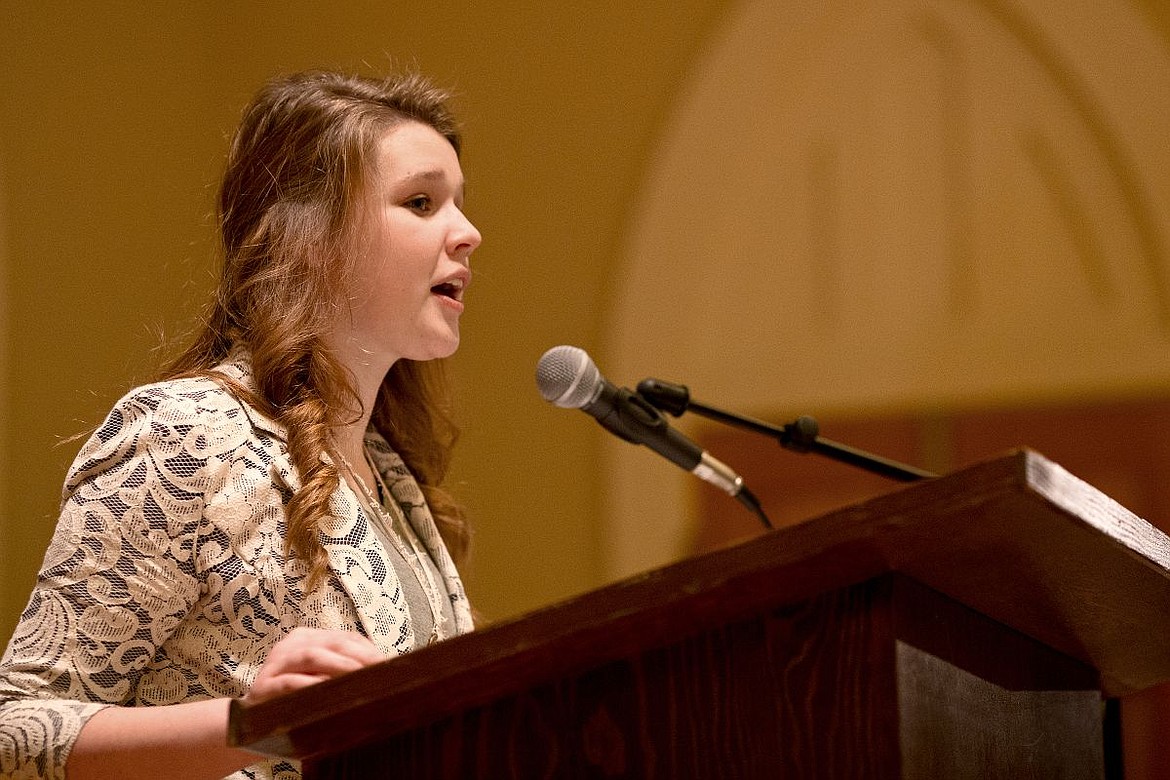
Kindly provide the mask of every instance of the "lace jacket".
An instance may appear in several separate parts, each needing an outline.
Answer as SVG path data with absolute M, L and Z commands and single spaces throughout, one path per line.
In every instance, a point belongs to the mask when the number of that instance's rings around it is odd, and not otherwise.
M 62 779 L 69 751 L 85 721 L 102 707 L 160 705 L 245 694 L 272 646 L 296 626 L 354 630 L 367 636 L 389 656 L 406 653 L 415 643 L 403 591 L 352 490 L 342 481 L 330 500 L 331 512 L 320 532 L 332 571 L 320 586 L 307 590 L 307 565 L 284 556 L 285 503 L 298 485 L 282 428 L 208 378 L 192 378 L 143 386 L 122 399 L 80 452 L 67 477 L 61 514 L 31 598 L 0 665 L 0 777 Z M 372 433 L 366 438 L 377 468 L 438 567 L 452 601 L 457 633 L 470 631 L 472 622 L 464 589 L 414 478 L 381 437 Z M 264 760 L 232 778 L 300 778 L 295 763 Z M 216 370 L 247 385 L 251 383 L 248 361 L 238 357 Z

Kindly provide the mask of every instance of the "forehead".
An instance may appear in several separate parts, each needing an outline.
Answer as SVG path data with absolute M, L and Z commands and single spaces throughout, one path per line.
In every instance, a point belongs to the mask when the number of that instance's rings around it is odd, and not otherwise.
M 449 141 L 431 126 L 414 121 L 408 121 L 387 130 L 378 141 L 375 152 L 376 174 L 386 183 L 407 179 L 425 179 L 436 180 L 458 185 L 462 185 L 462 174 L 457 154 Z

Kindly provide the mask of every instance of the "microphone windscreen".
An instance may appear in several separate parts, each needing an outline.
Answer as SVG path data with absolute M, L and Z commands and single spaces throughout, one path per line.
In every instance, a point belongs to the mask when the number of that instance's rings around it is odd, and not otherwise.
M 543 354 L 537 364 L 536 379 L 539 390 L 544 399 L 562 408 L 582 408 L 591 401 L 601 381 L 598 369 L 585 351 L 575 346 L 561 345 L 550 349 Z

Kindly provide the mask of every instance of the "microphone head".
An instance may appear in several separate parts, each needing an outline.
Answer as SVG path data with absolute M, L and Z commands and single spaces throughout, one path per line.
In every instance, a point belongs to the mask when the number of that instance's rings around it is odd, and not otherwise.
M 574 346 L 562 345 L 547 350 L 538 361 L 536 379 L 539 390 L 544 399 L 562 408 L 582 408 L 593 400 L 601 383 L 600 374 L 595 364 L 584 350 Z

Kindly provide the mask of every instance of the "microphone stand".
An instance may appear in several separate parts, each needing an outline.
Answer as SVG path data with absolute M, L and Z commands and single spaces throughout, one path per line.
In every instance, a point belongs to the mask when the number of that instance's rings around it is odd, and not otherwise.
M 688 410 L 723 423 L 753 431 L 776 439 L 782 447 L 801 453 L 815 453 L 871 472 L 895 480 L 907 482 L 936 477 L 933 473 L 922 470 L 820 437 L 818 421 L 808 416 L 802 416 L 793 422 L 780 427 L 752 418 L 728 412 L 691 400 L 688 387 L 650 378 L 638 382 L 637 393 L 653 406 L 678 417 Z

